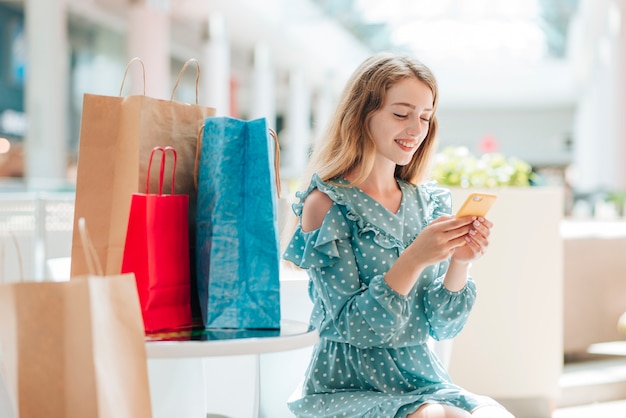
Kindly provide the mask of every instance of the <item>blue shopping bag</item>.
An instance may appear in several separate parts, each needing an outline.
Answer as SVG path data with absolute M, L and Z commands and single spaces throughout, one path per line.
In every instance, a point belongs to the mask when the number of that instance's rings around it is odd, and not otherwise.
M 277 226 L 277 198 L 278 194 L 277 145 L 269 130 L 265 119 L 246 121 L 229 117 L 210 117 L 205 120 L 198 169 L 198 194 L 196 220 L 196 267 L 198 291 L 203 321 L 205 328 L 278 329 L 280 325 L 279 242 Z

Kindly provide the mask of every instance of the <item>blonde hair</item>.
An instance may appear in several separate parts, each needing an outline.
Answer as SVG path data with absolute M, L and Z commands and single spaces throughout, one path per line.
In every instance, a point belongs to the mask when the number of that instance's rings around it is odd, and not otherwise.
M 315 144 L 307 169 L 303 175 L 301 187 L 306 188 L 315 172 L 325 183 L 358 168 L 359 170 L 351 184 L 357 186 L 363 182 L 372 170 L 376 150 L 372 135 L 369 129 L 369 121 L 375 111 L 381 108 L 389 88 L 404 79 L 414 77 L 428 85 L 433 94 L 433 110 L 427 135 L 410 162 L 404 166 L 396 166 L 395 176 L 406 181 L 416 184 L 426 181 L 431 161 L 436 149 L 436 139 L 438 124 L 435 113 L 438 102 L 438 89 L 436 80 L 430 69 L 420 62 L 405 56 L 400 56 L 389 53 L 379 53 L 365 60 L 355 71 L 344 88 L 335 112 L 324 134 Z M 291 222 L 287 221 L 282 234 L 282 244 L 286 246 L 299 221 L 295 214 L 290 213 Z
M 376 149 L 369 127 L 369 121 L 375 111 L 381 108 L 389 88 L 404 79 L 414 77 L 428 85 L 433 95 L 433 111 L 427 135 L 410 162 L 404 166 L 397 166 L 395 172 L 396 177 L 416 184 L 426 180 L 431 160 L 436 148 L 436 139 L 438 125 L 435 113 L 438 101 L 438 89 L 436 80 L 430 69 L 420 62 L 405 56 L 400 56 L 389 53 L 379 53 L 365 60 L 354 72 L 343 91 L 335 113 L 323 137 L 318 140 L 313 150 L 304 181 L 310 180 L 312 174 L 317 173 L 323 181 L 327 181 L 358 168 L 353 184 L 357 185 L 366 179 L 372 168 Z

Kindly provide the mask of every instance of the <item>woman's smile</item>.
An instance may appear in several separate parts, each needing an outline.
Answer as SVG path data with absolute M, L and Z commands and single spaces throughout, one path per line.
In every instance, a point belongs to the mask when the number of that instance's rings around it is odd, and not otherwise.
M 410 152 L 414 151 L 419 143 L 418 141 L 415 141 L 403 139 L 396 139 L 395 141 L 398 145 L 403 151 Z

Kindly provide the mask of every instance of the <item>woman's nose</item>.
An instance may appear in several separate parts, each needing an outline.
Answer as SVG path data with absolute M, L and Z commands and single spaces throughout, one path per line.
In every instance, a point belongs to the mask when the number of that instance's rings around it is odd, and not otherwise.
M 420 138 L 426 135 L 428 128 L 428 124 L 425 124 L 421 118 L 417 118 L 411 120 L 408 125 L 406 131 L 408 136 Z
M 413 123 L 408 126 L 406 130 L 408 136 L 414 137 L 418 137 L 420 135 L 421 131 L 421 127 L 418 122 L 417 124 Z

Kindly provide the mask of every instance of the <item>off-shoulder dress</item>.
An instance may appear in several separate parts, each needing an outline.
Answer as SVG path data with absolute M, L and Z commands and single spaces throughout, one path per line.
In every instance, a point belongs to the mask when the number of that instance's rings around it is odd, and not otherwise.
M 427 267 L 410 293 L 405 296 L 397 293 L 385 283 L 384 274 L 404 250 L 431 221 L 442 215 L 451 213 L 451 196 L 449 191 L 431 183 L 416 185 L 397 179 L 403 198 L 398 213 L 392 213 L 357 187 L 351 186 L 343 177 L 326 182 L 314 175 L 308 189 L 295 195 L 299 200 L 292 206 L 296 215 L 301 216 L 304 201 L 313 190 L 317 189 L 329 196 L 333 203 L 319 229 L 304 232 L 299 224 L 284 253 L 284 258 L 307 270 L 309 278 L 309 294 L 314 305 L 310 322 L 320 331 L 320 341 L 316 346 L 302 385 L 289 402 L 290 409 L 297 417 L 357 417 L 362 418 L 405 417 L 425 403 L 439 403 L 453 405 L 469 411 L 484 405 L 499 405 L 491 398 L 471 393 L 454 384 L 439 360 L 427 345 L 429 337 L 439 340 L 453 338 L 463 329 L 476 297 L 476 284 L 470 277 L 465 287 L 457 292 L 448 291 L 442 284 L 449 260 Z

